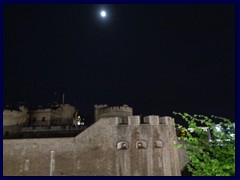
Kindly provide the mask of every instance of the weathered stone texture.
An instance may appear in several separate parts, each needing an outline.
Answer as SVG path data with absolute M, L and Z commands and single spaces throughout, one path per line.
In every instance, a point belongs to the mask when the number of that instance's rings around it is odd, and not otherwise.
M 163 124 L 159 124 L 159 116 L 150 116 L 146 117 L 146 124 L 140 124 L 140 116 L 128 116 L 128 124 L 121 124 L 121 118 L 102 118 L 80 134 L 73 138 L 59 138 L 37 139 L 4 140 L 4 152 L 3 171 L 4 175 L 49 175 L 58 176 L 62 175 L 101 176 L 163 176 L 180 175 L 178 153 L 177 149 L 173 145 L 176 140 L 174 125 L 165 121 L 175 122 L 170 117 L 164 119 Z
M 128 117 L 133 115 L 133 109 L 127 105 L 113 107 L 109 107 L 106 105 L 96 105 L 94 106 L 95 112 L 94 110 L 95 116 L 95 121 L 96 121 L 102 118 L 119 117 L 123 119 L 122 123 L 125 123 L 125 121 Z

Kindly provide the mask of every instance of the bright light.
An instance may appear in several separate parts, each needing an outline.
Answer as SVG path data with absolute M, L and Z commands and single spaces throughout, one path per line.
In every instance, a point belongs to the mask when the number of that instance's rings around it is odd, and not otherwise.
M 216 129 L 219 133 L 220 131 L 221 133 L 222 129 L 220 125 L 216 125 Z
M 235 138 L 235 134 L 231 134 L 229 135 L 233 138 Z
M 106 17 L 107 14 L 106 11 L 102 10 L 104 11 L 101 11 L 100 15 L 103 17 Z

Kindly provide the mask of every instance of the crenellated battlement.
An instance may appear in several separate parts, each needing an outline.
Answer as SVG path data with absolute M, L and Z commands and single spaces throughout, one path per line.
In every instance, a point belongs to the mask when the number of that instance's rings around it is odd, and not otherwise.
M 166 116 L 160 117 L 157 115 L 152 115 L 148 116 L 145 116 L 143 119 L 144 124 L 143 122 L 143 124 L 156 125 L 160 125 L 164 124 L 167 125 L 174 126 L 175 122 L 174 124 L 174 118 L 173 118 Z M 141 124 L 140 121 L 140 116 L 128 116 L 127 122 L 124 124 L 129 125 L 139 125 Z M 120 122 L 119 124 L 121 124 Z
M 113 107 L 104 107 L 100 109 L 99 108 L 99 113 L 103 113 L 117 111 L 121 111 L 132 112 L 133 109 L 131 107 L 125 106 L 117 106 Z
M 100 105 L 94 105 L 94 108 L 97 109 L 103 108 L 109 106 L 106 104 L 102 104 Z
M 143 121 L 141 124 L 141 120 L 140 116 L 133 116 L 133 108 L 132 108 L 127 105 L 118 106 L 110 107 L 109 108 L 107 104 L 104 104 L 100 105 L 94 105 L 95 111 L 95 119 L 96 121 L 102 118 L 119 117 L 119 121 L 118 124 L 121 125 L 137 125 L 144 124 L 155 125 L 159 125 L 163 124 L 172 126 L 176 123 L 174 123 L 174 119 L 168 116 L 159 117 L 158 115 L 151 115 L 143 117 Z

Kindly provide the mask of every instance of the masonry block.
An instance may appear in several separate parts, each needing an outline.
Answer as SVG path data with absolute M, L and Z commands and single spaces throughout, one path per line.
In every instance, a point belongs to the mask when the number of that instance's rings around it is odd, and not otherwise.
M 162 140 L 158 140 L 156 141 L 155 142 L 155 148 L 162 148 L 163 147 L 163 143 Z
M 140 123 L 140 116 L 128 116 L 128 125 L 130 125 L 134 126 L 135 125 L 139 125 Z
M 160 117 L 159 119 L 159 123 L 162 124 L 170 125 L 174 126 L 175 122 L 174 124 L 174 119 L 168 116 L 163 116 L 165 117 Z
M 145 116 L 144 119 L 144 123 L 146 123 L 152 125 L 159 125 L 159 116 L 153 115 L 149 116 Z

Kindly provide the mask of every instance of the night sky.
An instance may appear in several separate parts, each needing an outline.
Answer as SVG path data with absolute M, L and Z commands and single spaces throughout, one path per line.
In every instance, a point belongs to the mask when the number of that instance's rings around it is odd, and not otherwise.
M 93 114 L 93 104 L 99 104 L 120 105 L 127 104 L 133 108 L 135 114 L 149 115 L 153 114 L 173 116 L 172 112 L 176 111 L 208 115 L 212 114 L 232 119 L 235 117 L 235 5 L 162 5 L 157 5 L 4 5 L 4 72 L 3 91 L 4 105 L 15 104 L 20 101 L 24 101 L 31 107 L 37 105 L 45 105 L 52 102 L 56 99 L 61 102 L 61 94 L 65 92 L 65 102 L 76 106 L 83 115 Z M 101 9 L 106 9 L 107 17 L 102 18 L 99 13 Z

